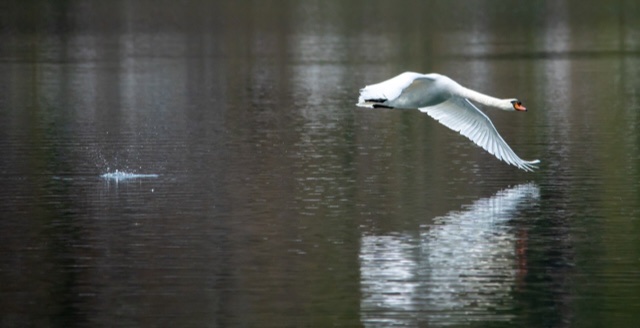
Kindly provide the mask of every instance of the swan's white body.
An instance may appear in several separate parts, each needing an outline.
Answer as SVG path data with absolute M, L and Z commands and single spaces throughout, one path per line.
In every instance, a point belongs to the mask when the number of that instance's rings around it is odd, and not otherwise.
M 357 105 L 361 107 L 375 108 L 380 107 L 386 108 L 417 109 L 427 114 L 449 128 L 462 134 L 500 160 L 526 171 L 533 171 L 540 160 L 527 161 L 518 157 L 499 134 L 490 119 L 469 100 L 487 106 L 509 111 L 527 111 L 517 99 L 500 99 L 489 96 L 464 87 L 446 76 L 438 74 L 422 74 L 411 72 L 405 72 L 393 78 L 361 89 Z

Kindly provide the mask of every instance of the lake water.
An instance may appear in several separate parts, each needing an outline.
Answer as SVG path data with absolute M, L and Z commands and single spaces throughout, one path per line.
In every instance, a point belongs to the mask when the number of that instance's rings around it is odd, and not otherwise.
M 0 5 L 0 325 L 4 327 L 340 327 L 447 326 L 498 327 L 636 327 L 640 322 L 640 7 L 635 1 L 193 1 L 146 1 L 32 1 Z M 359 89 L 405 71 L 440 72 L 471 88 L 500 97 L 518 97 L 530 110 L 526 113 L 487 111 L 500 133 L 522 159 L 541 159 L 540 169 L 531 174 L 505 164 L 421 112 L 355 108 Z

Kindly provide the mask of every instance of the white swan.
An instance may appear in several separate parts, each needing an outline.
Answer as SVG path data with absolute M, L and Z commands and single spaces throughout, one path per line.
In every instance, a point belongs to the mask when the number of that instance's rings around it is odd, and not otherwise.
M 526 171 L 533 171 L 540 160 L 526 161 L 517 156 L 499 134 L 490 119 L 468 100 L 476 102 L 483 105 L 509 111 L 527 111 L 518 99 L 498 99 L 464 87 L 446 76 L 434 73 L 428 74 L 423 74 L 412 72 L 406 72 L 388 80 L 368 86 L 360 90 L 357 106 L 371 108 L 380 108 L 419 109 L 449 128 L 465 136 L 497 158 L 507 163 Z

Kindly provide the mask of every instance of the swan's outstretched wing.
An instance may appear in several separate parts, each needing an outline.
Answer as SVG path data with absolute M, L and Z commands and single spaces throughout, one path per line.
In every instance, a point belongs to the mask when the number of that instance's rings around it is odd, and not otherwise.
M 459 133 L 465 136 L 497 158 L 507 163 L 526 171 L 533 171 L 540 160 L 526 161 L 518 157 L 499 134 L 491 121 L 486 115 L 470 102 L 464 98 L 453 96 L 446 101 L 440 104 L 435 106 L 419 108 L 419 110 L 427 114 L 437 120 L 442 124 Z

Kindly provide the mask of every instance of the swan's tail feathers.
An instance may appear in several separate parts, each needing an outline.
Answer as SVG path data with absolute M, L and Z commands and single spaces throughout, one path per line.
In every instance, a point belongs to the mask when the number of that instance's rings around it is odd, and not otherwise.
M 394 107 L 386 105 L 383 103 L 387 100 L 385 99 L 362 99 L 362 97 L 361 97 L 356 105 L 360 107 L 369 108 L 394 108 Z
M 387 98 L 381 97 L 372 96 L 367 90 L 366 88 L 360 90 L 360 97 L 358 97 L 358 102 L 355 106 L 370 108 L 377 108 L 381 107 L 386 108 L 394 108 L 383 104 L 387 101 Z
M 368 85 L 360 90 L 357 106 L 371 108 L 377 108 L 381 107 L 386 108 L 392 108 L 384 104 L 386 102 L 392 101 L 402 94 L 402 91 L 413 83 L 415 79 L 422 78 L 430 78 L 425 75 L 413 72 L 405 72 L 388 80 L 387 80 L 374 84 Z
M 375 85 L 372 86 L 368 86 L 360 90 L 360 94 L 358 100 L 357 106 L 361 107 L 372 108 L 376 108 L 376 105 L 381 105 L 389 99 L 384 95 L 384 90 L 383 90 Z
M 365 101 L 366 102 L 360 102 L 356 103 L 356 106 L 366 108 L 374 108 L 373 103 L 369 103 Z
M 356 103 L 356 106 L 367 108 L 376 108 L 377 105 L 381 105 L 382 102 L 376 101 L 375 100 L 363 99 L 361 96 L 358 100 L 358 103 Z

